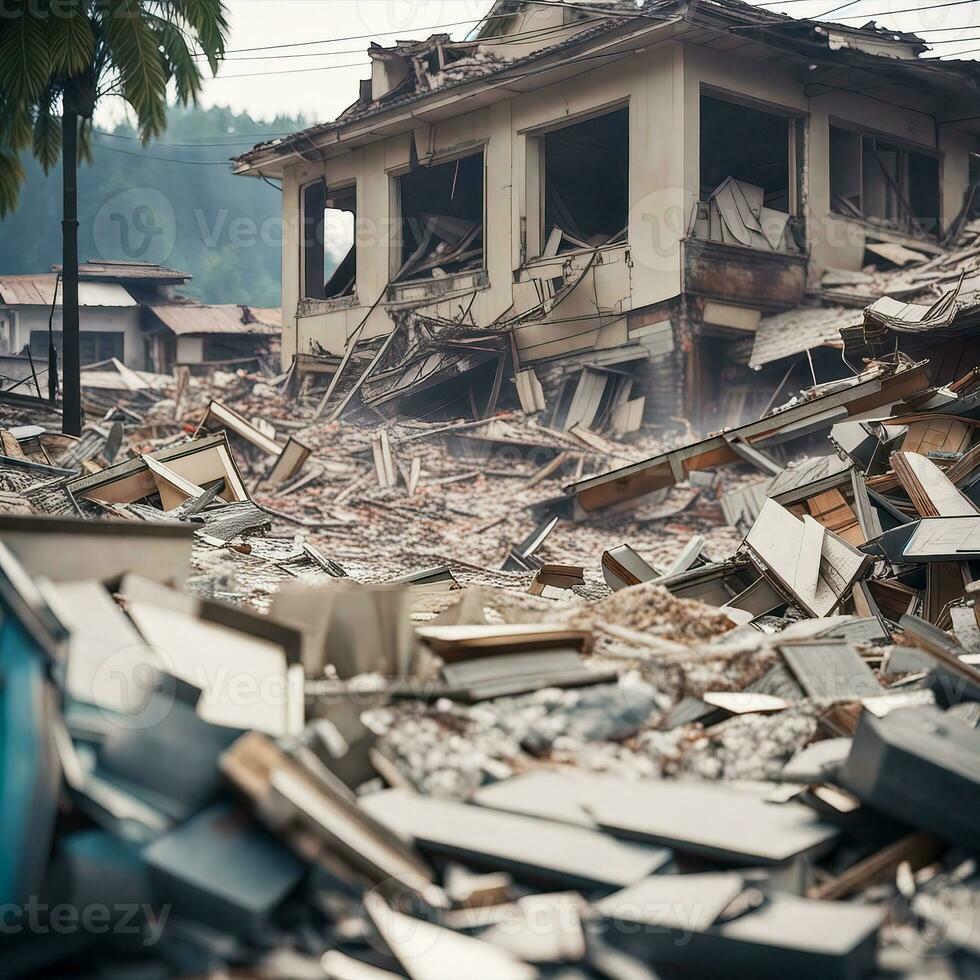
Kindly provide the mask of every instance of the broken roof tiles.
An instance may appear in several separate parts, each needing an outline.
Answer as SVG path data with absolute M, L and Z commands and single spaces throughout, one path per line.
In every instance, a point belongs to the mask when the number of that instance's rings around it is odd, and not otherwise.
M 729 50 L 732 29 L 766 44 L 774 57 L 800 55 L 809 62 L 839 69 L 842 63 L 891 72 L 947 94 L 978 88 L 978 78 L 974 62 L 947 60 L 939 73 L 935 64 L 924 66 L 918 57 L 929 45 L 917 35 L 884 29 L 872 22 L 862 26 L 848 26 L 792 17 L 785 13 L 733 0 L 721 4 L 707 0 L 647 0 L 641 5 L 613 1 L 589 6 L 593 16 L 567 17 L 562 29 L 547 31 L 520 28 L 527 19 L 518 13 L 520 5 L 495 4 L 468 41 L 454 42 L 445 34 L 436 34 L 425 40 L 397 41 L 386 48 L 373 43 L 367 52 L 372 61 L 384 64 L 385 70 L 362 82 L 357 100 L 334 121 L 318 124 L 288 136 L 263 142 L 235 158 L 239 173 L 268 165 L 298 146 L 309 148 L 322 139 L 393 110 L 420 103 L 435 94 L 505 79 L 536 65 L 539 75 L 579 57 L 596 58 L 595 46 L 638 35 L 653 44 L 656 31 L 680 26 L 696 33 L 701 44 Z

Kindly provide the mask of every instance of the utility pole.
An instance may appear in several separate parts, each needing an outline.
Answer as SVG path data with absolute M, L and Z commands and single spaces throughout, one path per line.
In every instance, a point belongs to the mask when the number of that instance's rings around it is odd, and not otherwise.
M 62 315 L 63 433 L 75 436 L 81 435 L 81 407 L 78 279 L 77 159 L 77 113 L 66 92 L 62 118 L 63 150 L 63 249 L 62 274 L 63 284 Z

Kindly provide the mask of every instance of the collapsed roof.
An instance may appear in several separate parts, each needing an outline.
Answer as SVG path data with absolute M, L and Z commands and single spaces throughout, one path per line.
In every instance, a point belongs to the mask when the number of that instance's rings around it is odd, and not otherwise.
M 666 33 L 723 52 L 772 62 L 775 48 L 778 62 L 806 77 L 807 84 L 829 90 L 860 90 L 868 85 L 867 73 L 873 70 L 880 99 L 891 89 L 898 100 L 908 100 L 908 86 L 945 98 L 949 120 L 980 130 L 974 103 L 980 92 L 980 65 L 974 61 L 923 59 L 929 45 L 915 34 L 881 28 L 873 21 L 859 28 L 792 17 L 736 0 L 649 0 L 640 8 L 621 2 L 588 6 L 589 14 L 549 29 L 521 32 L 519 14 L 528 4 L 517 0 L 496 4 L 468 41 L 454 42 L 442 33 L 423 41 L 400 41 L 390 48 L 371 45 L 372 79 L 362 82 L 359 98 L 333 122 L 321 123 L 291 135 L 263 142 L 233 159 L 238 173 L 277 177 L 291 161 L 322 158 L 352 145 L 374 141 L 453 113 L 436 97 L 451 91 L 473 109 L 529 91 L 583 70 L 575 62 L 588 55 L 588 70 L 631 55 L 654 34 Z M 413 110 L 400 116 L 396 111 L 411 105 Z M 358 126 L 370 118 L 371 127 Z

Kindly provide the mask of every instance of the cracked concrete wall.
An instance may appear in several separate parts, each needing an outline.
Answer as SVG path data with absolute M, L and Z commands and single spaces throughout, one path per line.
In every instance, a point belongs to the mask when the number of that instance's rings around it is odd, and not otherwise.
M 639 303 L 646 305 L 677 294 L 681 283 L 677 256 L 664 255 L 655 213 L 666 199 L 673 200 L 681 178 L 681 151 L 672 134 L 684 125 L 681 116 L 682 48 L 668 43 L 645 54 L 497 104 L 437 122 L 434 135 L 435 161 L 481 148 L 485 150 L 485 245 L 487 284 L 477 290 L 471 313 L 478 325 L 517 312 L 520 289 L 515 290 L 514 271 L 521 265 L 522 243 L 528 240 L 539 252 L 541 235 L 536 223 L 541 199 L 528 189 L 529 151 L 539 130 L 623 104 L 630 105 L 630 140 L 631 192 L 629 254 L 632 261 L 643 261 L 644 276 L 632 278 L 624 264 L 627 248 L 615 247 L 598 275 L 580 288 L 591 297 L 598 288 L 602 307 L 626 310 Z M 296 352 L 309 352 L 313 342 L 337 355 L 380 294 L 396 264 L 390 255 L 397 231 L 390 217 L 397 212 L 395 176 L 408 169 L 411 137 L 405 133 L 320 163 L 301 163 L 287 169 L 283 189 L 284 227 L 283 264 L 284 362 Z M 321 176 L 335 186 L 356 182 L 358 259 L 356 298 L 301 303 L 300 207 L 302 187 Z M 460 290 L 452 291 L 453 282 L 434 280 L 423 287 L 398 286 L 393 291 L 415 305 L 424 301 L 426 313 L 451 317 L 470 302 L 472 281 L 460 275 Z M 393 322 L 383 302 L 368 319 L 363 337 L 379 336 L 390 330 Z M 625 319 L 617 329 L 604 323 L 602 332 L 612 346 L 625 341 Z

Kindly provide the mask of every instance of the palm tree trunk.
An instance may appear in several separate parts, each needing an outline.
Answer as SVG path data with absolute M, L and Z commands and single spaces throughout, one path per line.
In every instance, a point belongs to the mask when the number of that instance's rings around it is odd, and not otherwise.
M 63 380 L 63 433 L 79 437 L 81 431 L 80 346 L 79 335 L 78 268 L 77 172 L 77 113 L 66 98 L 62 117 L 63 157 L 63 257 L 62 264 L 63 294 L 62 298 Z

